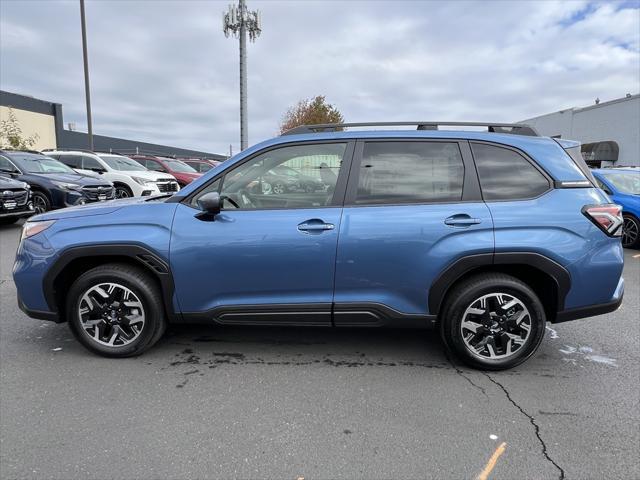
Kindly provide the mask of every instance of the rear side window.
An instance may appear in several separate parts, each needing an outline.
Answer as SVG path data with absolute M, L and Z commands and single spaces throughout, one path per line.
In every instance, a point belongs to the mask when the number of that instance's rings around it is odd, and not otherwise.
M 471 142 L 471 145 L 480 181 L 484 200 L 513 200 L 535 198 L 550 189 L 550 183 L 542 173 L 520 154 L 512 150 L 491 145 Z
M 392 204 L 458 201 L 462 198 L 464 171 L 462 156 L 457 143 L 449 142 L 367 142 L 364 146 L 359 172 L 358 184 L 355 203 L 360 205 L 375 204 Z

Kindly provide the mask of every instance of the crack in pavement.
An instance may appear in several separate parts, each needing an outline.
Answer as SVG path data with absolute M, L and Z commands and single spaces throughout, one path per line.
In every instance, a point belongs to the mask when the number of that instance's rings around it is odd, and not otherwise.
M 472 381 L 471 378 L 466 375 L 455 363 L 450 356 L 449 352 L 445 348 L 444 354 L 449 363 L 453 367 L 457 374 L 463 378 L 474 387 L 480 391 L 484 395 L 488 398 L 485 388 L 481 386 Z
M 526 412 L 523 408 L 514 401 L 507 389 L 503 385 L 488 374 L 484 372 L 480 372 L 484 375 L 493 383 L 499 387 L 505 394 L 510 403 L 512 403 L 523 415 L 529 419 L 535 430 L 535 434 L 542 447 L 542 454 L 559 472 L 559 480 L 565 480 L 565 470 L 557 464 L 550 456 L 548 453 L 546 444 L 542 438 L 540 432 L 540 428 L 535 421 L 534 417 Z

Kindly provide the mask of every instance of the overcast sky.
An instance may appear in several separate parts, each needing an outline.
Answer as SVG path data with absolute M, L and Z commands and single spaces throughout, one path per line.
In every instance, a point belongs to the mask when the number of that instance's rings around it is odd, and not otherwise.
M 249 7 L 262 12 L 263 32 L 255 44 L 248 44 L 249 144 L 274 136 L 283 113 L 300 99 L 322 94 L 340 109 L 348 121 L 413 120 L 470 120 L 515 121 L 569 107 L 592 104 L 596 97 L 604 101 L 640 91 L 640 1 L 595 3 L 583 1 L 418 2 L 298 1 L 279 2 L 248 0 Z M 86 5 L 94 133 L 221 153 L 227 152 L 231 143 L 236 153 L 239 139 L 238 41 L 223 35 L 221 17 L 229 2 L 201 0 L 163 1 L 88 0 Z M 79 8 L 79 1 L 0 0 L 0 89 L 62 103 L 65 123 L 75 122 L 78 130 L 86 131 Z

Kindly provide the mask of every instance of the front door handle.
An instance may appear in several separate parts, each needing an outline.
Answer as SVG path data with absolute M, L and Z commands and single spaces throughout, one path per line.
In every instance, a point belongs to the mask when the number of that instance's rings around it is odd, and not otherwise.
M 304 233 L 321 233 L 324 231 L 331 230 L 335 229 L 335 224 L 327 223 L 320 219 L 311 219 L 301 223 L 297 225 L 298 230 Z
M 457 214 L 446 218 L 444 222 L 446 225 L 454 227 L 468 227 L 472 225 L 479 224 L 483 221 L 478 218 L 474 218 L 467 214 Z

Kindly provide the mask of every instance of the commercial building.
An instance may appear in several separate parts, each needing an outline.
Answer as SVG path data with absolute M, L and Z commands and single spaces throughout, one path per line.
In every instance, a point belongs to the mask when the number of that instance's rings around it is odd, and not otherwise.
M 64 125 L 61 104 L 51 102 L 0 90 L 0 120 L 6 120 L 11 109 L 25 137 L 37 136 L 33 149 L 40 150 L 49 148 L 72 149 L 89 149 L 89 142 L 87 133 L 63 129 Z M 94 147 L 95 151 L 110 151 L 126 153 L 142 153 L 166 156 L 188 157 L 213 159 L 223 161 L 227 156 L 217 154 L 151 143 L 93 134 Z
M 542 135 L 575 140 L 582 142 L 582 154 L 588 164 L 593 167 L 606 166 L 619 166 L 640 165 L 640 95 L 636 94 L 605 102 L 596 101 L 594 105 L 583 107 L 576 107 L 527 119 L 521 121 L 535 127 Z

